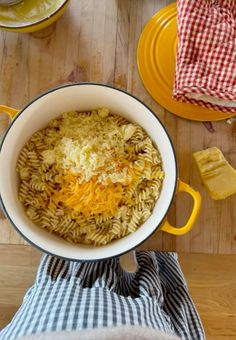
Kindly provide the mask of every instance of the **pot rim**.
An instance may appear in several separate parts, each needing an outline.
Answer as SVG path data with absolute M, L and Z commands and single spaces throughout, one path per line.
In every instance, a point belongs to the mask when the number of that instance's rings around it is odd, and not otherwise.
M 40 25 L 42 23 L 47 21 L 53 17 L 54 17 L 54 15 L 58 14 L 70 0 L 64 0 L 64 1 L 59 7 L 59 8 L 52 13 L 50 14 L 46 17 L 36 22 L 28 24 L 22 25 L 18 25 L 12 26 L 0 24 L 0 29 L 8 29 L 12 31 L 20 29 L 24 29 L 34 27 Z
M 24 106 L 19 112 L 8 127 L 0 143 L 0 154 L 2 149 L 4 142 L 10 130 L 16 121 L 23 113 L 28 107 L 42 97 L 46 96 L 50 93 L 58 90 L 64 88 L 75 86 L 83 86 L 92 85 L 110 88 L 114 90 L 119 91 L 131 97 L 136 100 L 146 108 L 148 109 L 160 124 L 164 130 L 167 136 L 171 146 L 174 158 L 175 168 L 175 179 L 174 188 L 171 199 L 169 204 L 166 208 L 166 211 L 158 226 L 156 226 L 152 232 L 144 239 L 140 242 L 134 246 L 118 253 L 114 255 L 108 257 L 93 259 L 78 259 L 67 257 L 61 256 L 57 254 L 51 253 L 51 252 L 36 244 L 25 236 L 18 228 L 13 221 L 8 213 L 7 209 L 4 204 L 1 193 L 0 194 L 0 204 L 5 214 L 12 225 L 17 231 L 28 243 L 44 253 L 61 258 L 67 260 L 79 262 L 85 262 L 100 261 L 112 258 L 115 258 L 133 250 L 137 248 L 155 233 L 161 226 L 166 217 L 174 198 L 177 186 L 178 178 L 178 173 L 177 160 L 175 150 L 171 139 L 167 130 L 162 122 L 148 106 L 134 95 L 122 89 L 107 84 L 92 82 L 80 82 L 78 83 L 66 84 L 55 87 L 52 88 L 35 97 Z

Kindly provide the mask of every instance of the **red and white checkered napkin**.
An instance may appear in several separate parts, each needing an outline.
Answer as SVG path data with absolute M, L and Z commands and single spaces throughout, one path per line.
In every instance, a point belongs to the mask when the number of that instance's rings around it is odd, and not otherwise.
M 177 0 L 178 16 L 178 47 L 176 64 L 175 79 L 173 95 L 175 99 L 226 112 L 236 112 L 236 0 Z

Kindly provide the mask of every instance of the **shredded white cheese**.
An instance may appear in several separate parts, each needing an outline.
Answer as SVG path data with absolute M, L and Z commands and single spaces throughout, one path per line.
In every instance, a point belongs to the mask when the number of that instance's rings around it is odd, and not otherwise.
M 57 126 L 59 130 L 55 135 L 57 136 L 56 141 L 53 140 L 54 136 L 50 136 L 55 146 L 51 149 L 43 152 L 43 156 L 44 162 L 50 165 L 55 163 L 63 169 L 68 170 L 75 174 L 81 174 L 80 181 L 89 181 L 94 175 L 98 176 L 98 182 L 106 184 L 108 180 L 113 183 L 119 182 L 122 183 L 130 179 L 127 167 L 118 168 L 116 161 L 118 159 L 125 159 L 125 147 L 126 141 L 130 139 L 135 132 L 136 126 L 130 123 L 119 126 L 114 115 L 110 115 L 108 108 L 103 108 L 96 111 L 92 111 L 91 114 L 74 112 L 68 112 L 63 114 L 60 124 L 51 123 L 52 126 Z

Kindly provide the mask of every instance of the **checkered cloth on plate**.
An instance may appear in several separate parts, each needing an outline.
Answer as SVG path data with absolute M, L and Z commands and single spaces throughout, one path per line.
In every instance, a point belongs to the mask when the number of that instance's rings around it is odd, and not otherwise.
M 176 66 L 174 90 L 173 95 L 175 99 L 226 112 L 236 112 L 236 0 L 177 0 L 178 18 L 178 46 Z

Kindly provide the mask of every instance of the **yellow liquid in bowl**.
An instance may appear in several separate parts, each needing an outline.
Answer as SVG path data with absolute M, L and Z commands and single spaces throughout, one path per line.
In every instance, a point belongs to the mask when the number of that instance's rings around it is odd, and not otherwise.
M 65 2 L 65 0 L 24 0 L 18 4 L 11 6 L 0 6 L 0 25 L 8 27 L 19 27 L 33 24 L 38 22 L 50 16 L 60 8 Z

